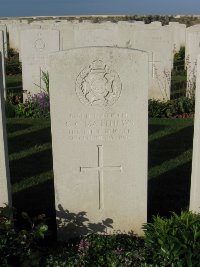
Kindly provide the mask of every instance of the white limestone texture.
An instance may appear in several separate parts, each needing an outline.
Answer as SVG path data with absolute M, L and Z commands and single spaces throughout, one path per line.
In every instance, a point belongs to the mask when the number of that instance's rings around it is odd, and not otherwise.
M 2 77 L 3 87 L 3 92 L 5 93 L 3 93 L 5 100 L 6 98 L 6 80 L 5 65 L 5 57 L 4 42 L 4 35 L 3 31 L 0 31 L 0 52 L 2 56 L 1 62 L 2 66 L 1 65 L 2 74 L 1 72 Z
M 10 48 L 12 48 L 18 52 L 20 52 L 20 33 L 22 29 L 29 28 L 29 26 L 28 21 L 23 21 L 23 22 L 16 20 L 14 21 L 10 21 L 7 25 L 9 36 L 9 44 Z
M 5 25 L 1 25 L 0 23 L 0 31 L 3 31 L 3 38 L 4 44 L 3 42 L 4 46 L 4 55 L 7 59 L 8 55 L 8 48 L 7 33 L 7 26 Z
M 192 167 L 191 183 L 190 196 L 190 209 L 191 211 L 199 213 L 200 211 L 200 163 L 199 165 L 200 159 L 200 56 L 198 56 L 197 71 L 196 91 L 195 98 L 195 112 L 194 129 L 193 146 Z
M 186 48 L 185 63 L 187 70 L 187 96 L 191 97 L 194 93 L 196 80 L 197 70 L 197 58 L 200 53 L 200 26 L 198 25 L 194 26 L 193 26 L 186 29 Z
M 180 52 L 179 51 L 181 47 L 185 47 L 186 43 L 186 26 L 187 25 L 176 22 L 169 22 L 169 24 L 168 26 L 172 29 L 173 33 L 173 47 L 174 53 Z
M 24 99 L 27 97 L 27 93 L 34 94 L 39 92 L 45 89 L 44 83 L 42 79 L 42 72 L 47 72 L 49 68 L 48 65 L 48 53 L 59 51 L 60 47 L 59 35 L 59 31 L 53 30 L 49 30 L 33 29 L 31 30 L 25 30 L 21 32 L 21 52 L 22 66 L 22 70 L 23 90 L 25 90 Z
M 88 233 L 105 233 L 110 234 L 118 230 L 126 233 L 133 231 L 139 235 L 143 235 L 142 225 L 147 219 L 147 150 L 148 128 L 148 54 L 137 50 L 122 48 L 100 47 L 85 47 L 54 53 L 50 57 L 50 94 L 51 122 L 56 211 L 57 215 L 58 238 L 63 240 Z M 75 224 L 68 224 L 71 217 L 78 219 Z
M 10 175 L 9 168 L 8 155 L 7 144 L 6 123 L 4 97 L 3 83 L 2 70 L 2 64 L 0 64 L 0 207 L 4 207 L 4 204 L 11 205 L 11 194 Z M 1 63 L 2 56 L 0 52 L 0 61 Z
M 171 69 L 173 65 L 173 40 L 172 31 L 168 28 L 162 27 L 161 23 L 152 23 L 147 25 L 142 22 L 138 23 L 134 22 L 135 23 L 122 22 L 114 23 L 110 22 L 98 23 L 85 22 L 83 23 L 68 23 L 68 25 L 62 26 L 62 46 L 62 50 L 76 47 L 99 46 L 126 47 L 147 51 L 149 54 L 149 77 L 150 81 L 149 86 L 149 98 L 164 100 L 170 99 Z M 57 28 L 61 27 L 58 23 Z M 65 27 L 66 31 L 63 31 Z
M 130 40 L 131 48 L 147 51 L 149 55 L 149 99 L 155 99 L 166 100 L 170 99 L 171 70 L 172 62 L 172 38 L 171 31 L 166 28 L 161 26 L 153 25 L 150 24 L 146 26 L 136 26 L 134 30 L 132 35 L 130 35 Z
M 99 24 L 93 23 L 80 23 L 75 26 L 74 38 L 75 40 L 75 47 L 97 46 L 117 46 L 118 35 L 117 28 L 117 24 L 109 22 L 105 22 L 103 23 L 97 23 Z

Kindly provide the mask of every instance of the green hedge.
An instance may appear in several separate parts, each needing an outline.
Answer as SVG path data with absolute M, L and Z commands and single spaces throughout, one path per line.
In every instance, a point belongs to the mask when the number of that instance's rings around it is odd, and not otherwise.
M 150 99 L 149 101 L 148 108 L 148 113 L 150 118 L 164 118 L 183 117 L 193 117 L 195 109 L 195 98 L 182 97 L 180 98 L 166 101 L 166 102 L 158 100 L 154 100 Z

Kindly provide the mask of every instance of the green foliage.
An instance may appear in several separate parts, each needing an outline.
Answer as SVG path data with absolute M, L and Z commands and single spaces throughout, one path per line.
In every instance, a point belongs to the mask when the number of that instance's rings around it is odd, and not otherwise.
M 145 245 L 147 252 L 148 257 L 147 263 L 152 264 L 146 266 L 156 266 L 160 267 L 163 266 L 186 267 L 194 267 L 199 266 L 200 260 L 200 214 L 197 214 L 185 211 L 178 215 L 172 212 L 172 216 L 169 219 L 160 217 L 159 216 L 155 217 L 153 223 L 144 224 L 143 228 L 145 232 Z
M 44 92 L 42 92 L 32 95 L 28 94 L 28 98 L 26 99 L 25 103 L 19 103 L 15 108 L 15 113 L 17 117 L 34 118 L 40 118 L 42 117 L 49 118 L 50 114 L 49 97 L 48 93 Z
M 37 248 L 37 239 L 44 238 L 44 234 L 48 231 L 47 226 L 43 223 L 44 215 L 41 215 L 36 218 L 32 220 L 27 213 L 22 213 L 21 215 L 24 220 L 30 225 L 28 229 L 18 229 L 14 226 L 13 213 L 16 211 L 6 206 L 0 208 L 0 266 L 4 267 L 11 266 L 22 266 L 26 267 L 31 266 L 39 266 L 39 256 Z
M 71 246 L 71 249 L 67 248 L 63 249 L 62 253 L 58 254 L 50 255 L 47 260 L 45 265 L 46 267 L 65 266 L 92 266 L 90 267 L 106 266 L 110 267 L 115 266 L 141 266 L 141 264 L 144 259 L 143 239 L 137 237 L 133 235 L 117 234 L 112 236 L 98 235 L 91 235 L 80 240 L 75 246 Z
M 49 72 L 47 71 L 48 72 L 42 71 L 42 77 L 41 78 L 45 85 L 45 90 L 49 95 Z
M 171 75 L 171 99 L 174 99 L 185 96 L 186 95 L 187 79 L 187 72 L 185 68 L 185 47 L 181 47 L 179 51 L 180 52 L 175 53 L 174 57 L 174 61 L 173 68 Z
M 7 58 L 5 63 L 6 67 L 6 74 L 8 75 L 12 75 L 21 74 L 22 70 L 21 64 L 19 60 L 19 55 L 15 50 L 10 48 L 8 51 L 8 58 Z
M 150 99 L 149 102 L 149 117 L 156 118 L 164 118 L 183 117 L 188 117 L 193 116 L 195 109 L 195 101 L 194 97 L 192 98 L 184 97 L 180 97 L 180 98 L 172 100 L 169 100 L 165 102 L 163 101 Z

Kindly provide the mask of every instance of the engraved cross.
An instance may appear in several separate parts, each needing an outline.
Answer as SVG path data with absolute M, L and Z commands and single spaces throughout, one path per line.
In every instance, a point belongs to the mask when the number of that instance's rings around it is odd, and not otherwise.
M 103 159 L 103 145 L 97 145 L 98 151 L 98 166 L 96 167 L 80 167 L 80 172 L 87 171 L 98 171 L 98 175 L 99 191 L 99 209 L 103 209 L 104 203 L 103 195 L 104 195 L 103 189 L 103 185 L 104 171 L 122 171 L 122 166 L 104 166 Z

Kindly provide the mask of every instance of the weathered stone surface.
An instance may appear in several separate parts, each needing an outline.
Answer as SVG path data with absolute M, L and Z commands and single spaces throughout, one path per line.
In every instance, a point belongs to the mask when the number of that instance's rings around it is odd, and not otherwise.
M 186 33 L 186 57 L 185 61 L 187 70 L 187 94 L 188 96 L 192 96 L 194 93 L 195 85 L 196 81 L 197 69 L 197 58 L 200 53 L 200 27 L 199 25 L 195 25 L 197 26 L 194 26 L 187 28 Z
M 104 47 L 86 47 L 55 53 L 50 56 L 50 97 L 53 157 L 56 207 L 59 240 L 93 232 L 98 233 L 112 233 L 118 230 L 122 232 L 133 231 L 138 234 L 142 234 L 141 225 L 146 222 L 147 212 L 147 155 L 148 121 L 148 57 L 147 53 L 131 49 Z M 75 225 L 68 223 L 76 220 Z
M 2 73 L 2 64 L 0 64 L 0 207 L 4 206 L 4 204 L 8 204 L 11 205 L 10 180 L 9 166 L 8 159 L 7 143 L 6 124 L 5 112 L 4 99 L 3 80 Z M 1 53 L 0 54 L 0 63 L 2 58 Z
M 21 32 L 21 37 L 22 67 L 23 89 L 32 94 L 40 92 L 41 88 L 45 89 L 42 79 L 42 71 L 48 71 L 48 54 L 51 52 L 59 51 L 59 44 L 60 46 L 59 37 L 59 31 L 53 30 L 41 30 L 34 29 L 32 30 L 25 30 Z
M 191 184 L 190 197 L 190 210 L 200 213 L 200 163 L 199 165 L 200 160 L 200 56 L 198 56 L 197 73 L 196 89 L 195 98 L 195 113 L 194 130 L 193 147 L 192 168 Z
M 7 59 L 8 55 L 8 48 L 7 33 L 7 29 L 6 25 L 1 25 L 0 23 L 0 31 L 3 31 L 3 39 L 4 51 L 4 55 Z
M 94 24 L 96 23 L 85 23 L 83 24 L 81 23 L 75 26 L 75 31 L 74 35 L 75 43 L 75 47 L 97 46 L 117 46 L 118 42 L 117 41 L 119 36 L 117 31 L 118 29 L 117 24 L 109 22 L 105 22 L 107 23 Z
M 171 70 L 172 62 L 172 40 L 171 31 L 161 26 L 153 25 L 150 24 L 149 26 L 136 26 L 134 30 L 130 40 L 131 48 L 147 51 L 149 55 L 149 98 L 164 100 L 170 99 Z
M 4 42 L 4 35 L 3 31 L 0 31 L 0 52 L 2 56 L 2 60 L 1 61 L 2 65 L 1 67 L 2 73 L 1 73 L 3 81 L 2 80 L 3 84 L 3 93 L 5 100 L 6 98 L 6 80 L 5 65 L 5 57 Z

